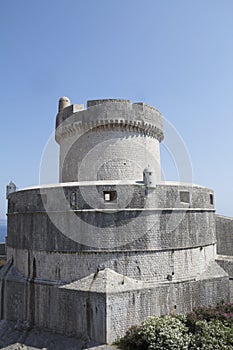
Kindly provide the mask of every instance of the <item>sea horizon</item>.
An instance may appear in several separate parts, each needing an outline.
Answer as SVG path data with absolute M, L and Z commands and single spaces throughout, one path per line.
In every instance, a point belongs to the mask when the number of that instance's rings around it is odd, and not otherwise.
M 5 238 L 7 234 L 7 220 L 5 219 L 0 219 L 0 243 L 5 242 Z

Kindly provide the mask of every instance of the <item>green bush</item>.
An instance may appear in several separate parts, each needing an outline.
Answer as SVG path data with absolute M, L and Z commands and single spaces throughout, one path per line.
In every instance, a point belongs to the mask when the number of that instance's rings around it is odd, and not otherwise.
M 178 350 L 182 350 L 186 349 L 193 350 L 233 350 L 233 304 L 222 304 L 215 307 L 201 307 L 196 309 L 187 315 L 165 316 L 157 317 L 159 316 L 150 317 L 139 326 L 134 326 L 129 329 L 124 337 L 117 342 L 117 345 L 123 350 L 167 350 L 171 349 Z
M 188 346 L 190 339 L 188 332 L 188 328 L 184 324 L 182 321 L 177 318 L 170 316 L 165 316 L 161 317 L 151 317 L 142 323 L 142 327 L 139 333 L 146 341 L 149 344 L 148 349 L 153 350 L 174 349 L 174 350 L 178 349 L 183 350 L 188 349 Z
M 187 320 L 189 324 L 189 326 L 192 326 L 198 320 L 204 320 L 208 321 L 213 320 L 219 320 L 230 326 L 233 325 L 233 304 L 231 303 L 227 303 L 225 304 L 220 304 L 215 307 L 200 307 L 195 309 L 187 315 Z
M 122 349 L 127 350 L 133 350 L 131 349 L 138 350 L 147 350 L 149 345 L 142 337 L 140 333 L 141 327 L 142 326 L 132 326 L 128 331 L 127 329 L 126 335 L 115 343 L 117 345 Z
M 196 330 L 191 339 L 190 345 L 189 349 L 192 350 L 196 349 L 211 350 L 233 350 L 233 328 L 225 325 L 221 321 L 217 320 L 205 321 L 207 320 L 196 321 Z
M 132 327 L 126 334 L 126 336 L 119 341 L 118 344 L 122 349 L 127 350 L 162 350 L 171 349 L 178 350 L 187 350 L 190 339 L 187 328 L 182 321 L 177 318 L 171 316 L 167 316 L 159 317 L 154 316 L 149 318 L 145 321 L 138 327 Z

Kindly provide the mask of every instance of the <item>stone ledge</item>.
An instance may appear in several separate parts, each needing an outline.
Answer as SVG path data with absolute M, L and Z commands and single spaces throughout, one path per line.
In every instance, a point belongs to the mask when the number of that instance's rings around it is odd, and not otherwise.
M 125 120 L 121 119 L 117 120 L 117 119 L 111 120 L 113 119 L 104 119 L 102 120 L 98 120 L 90 122 L 76 122 L 65 125 L 66 123 L 59 125 L 56 130 L 56 140 L 59 144 L 64 137 L 70 137 L 74 135 L 78 132 L 86 132 L 98 128 L 98 129 L 102 128 L 104 132 L 104 130 L 119 130 L 123 132 L 125 131 L 129 132 L 136 131 L 140 135 L 146 136 L 150 136 L 156 138 L 160 143 L 164 138 L 163 131 L 159 128 L 151 124 L 138 121 Z

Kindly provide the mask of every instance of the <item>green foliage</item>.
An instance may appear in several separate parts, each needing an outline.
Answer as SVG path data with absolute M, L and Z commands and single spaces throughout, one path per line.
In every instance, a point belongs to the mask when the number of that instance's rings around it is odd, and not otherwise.
M 142 326 L 133 326 L 127 331 L 125 336 L 119 340 L 114 343 L 119 346 L 121 349 L 128 350 L 134 349 L 135 350 L 147 350 L 149 344 L 143 338 L 140 333 L 141 327 Z
M 219 320 L 230 326 L 233 325 L 233 304 L 231 303 L 227 303 L 225 304 L 220 304 L 215 307 L 200 307 L 195 309 L 190 313 L 187 316 L 187 320 L 191 328 L 191 326 L 198 320 L 204 320 L 208 321 L 213 320 Z
M 134 326 L 129 329 L 124 337 L 117 342 L 117 345 L 123 350 L 167 350 L 172 349 L 177 350 L 181 350 L 185 349 L 190 350 L 233 350 L 233 304 L 221 304 L 216 307 L 201 307 L 194 310 L 186 316 L 183 315 L 154 317 L 150 317 L 139 326 Z
M 196 321 L 196 330 L 195 334 L 191 338 L 191 340 L 189 349 L 192 350 L 196 349 L 211 350 L 233 350 L 233 328 L 225 325 L 221 321 L 217 320 L 208 321 L 204 320 Z
M 184 350 L 188 349 L 189 339 L 188 330 L 182 321 L 177 318 L 171 316 L 155 317 L 157 316 L 149 318 L 140 325 L 142 326 L 133 327 L 127 332 L 125 337 L 121 339 L 118 343 L 121 349 L 128 350 L 163 350 L 170 349 L 179 350 Z
M 151 317 L 142 323 L 142 327 L 139 333 L 143 339 L 145 339 L 148 345 L 148 349 L 153 350 L 174 349 L 174 350 L 178 349 L 183 350 L 188 349 L 189 339 L 188 330 L 184 323 L 177 318 L 170 316 L 165 316 L 161 317 Z

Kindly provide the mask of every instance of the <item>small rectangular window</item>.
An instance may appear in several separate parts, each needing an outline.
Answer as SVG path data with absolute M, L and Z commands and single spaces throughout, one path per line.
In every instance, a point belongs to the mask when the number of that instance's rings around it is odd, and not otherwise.
M 214 203 L 214 198 L 213 194 L 210 194 L 210 204 L 213 205 Z
M 117 198 L 117 192 L 115 191 L 104 191 L 104 201 L 109 202 L 115 201 Z
M 180 191 L 180 202 L 186 203 L 190 203 L 190 193 L 187 191 Z

